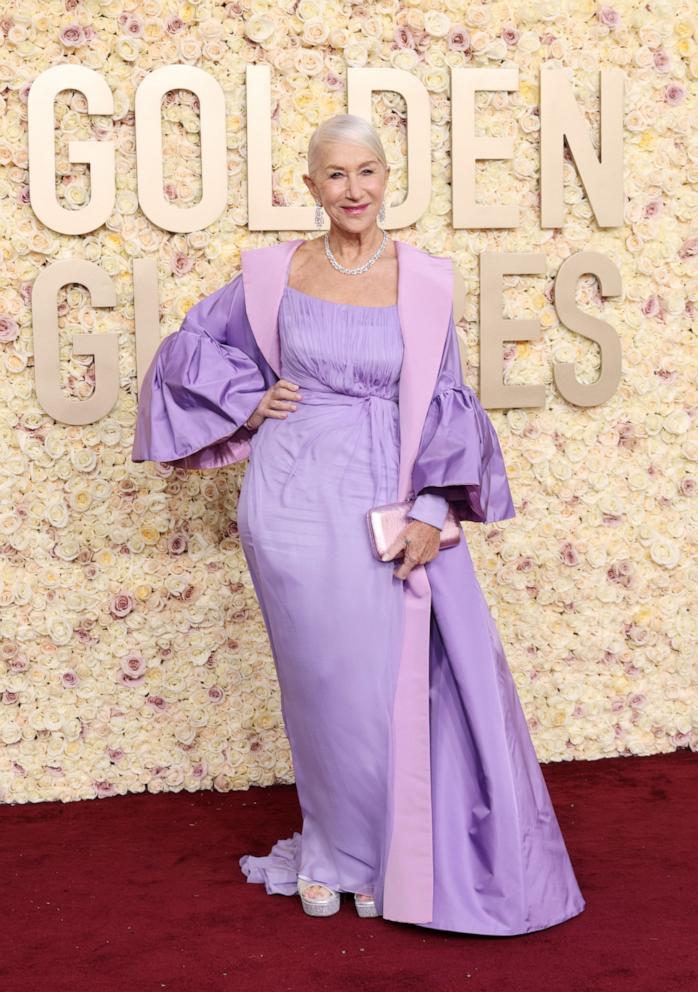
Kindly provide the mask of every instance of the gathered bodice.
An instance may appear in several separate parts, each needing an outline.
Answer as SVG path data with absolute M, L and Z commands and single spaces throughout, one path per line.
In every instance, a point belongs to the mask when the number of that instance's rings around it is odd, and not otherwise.
M 282 377 L 297 383 L 305 391 L 332 392 L 359 397 L 373 396 L 397 402 L 403 347 L 397 305 L 379 307 L 334 303 L 286 286 L 279 311 L 279 325 Z

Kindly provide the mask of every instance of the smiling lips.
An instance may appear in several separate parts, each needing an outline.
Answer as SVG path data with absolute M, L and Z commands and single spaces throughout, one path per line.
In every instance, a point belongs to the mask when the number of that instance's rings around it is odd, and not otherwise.
M 365 205 L 351 207 L 345 206 L 342 208 L 349 213 L 359 213 L 363 211 L 369 204 L 363 204 Z

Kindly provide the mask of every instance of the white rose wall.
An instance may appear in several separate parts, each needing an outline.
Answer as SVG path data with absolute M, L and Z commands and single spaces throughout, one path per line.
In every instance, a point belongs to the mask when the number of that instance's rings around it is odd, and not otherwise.
M 138 394 L 136 270 L 143 259 L 156 268 L 159 309 L 155 337 L 175 332 L 188 308 L 238 273 L 241 250 L 288 238 L 318 236 L 310 224 L 296 230 L 251 229 L 248 213 L 247 66 L 267 66 L 271 82 L 271 204 L 313 208 L 302 178 L 308 138 L 322 119 L 347 111 L 347 72 L 366 67 L 405 70 L 429 92 L 431 173 L 429 204 L 412 224 L 388 232 L 431 253 L 453 257 L 466 284 L 466 302 L 459 324 L 465 381 L 477 389 L 480 358 L 480 257 L 484 252 L 542 253 L 544 273 L 506 277 L 505 316 L 538 320 L 542 331 L 537 340 L 505 342 L 504 382 L 544 386 L 543 405 L 489 409 L 505 455 L 518 516 L 502 524 L 464 526 L 480 580 L 502 637 L 540 761 L 590 759 L 697 747 L 696 637 L 698 413 L 696 323 L 698 291 L 698 11 L 694 3 L 448 3 L 185 3 L 47 2 L 6 4 L 0 16 L 0 496 L 0 799 L 5 802 L 64 801 L 142 791 L 229 790 L 294 781 L 270 647 L 236 531 L 236 504 L 246 462 L 208 473 L 130 461 Z M 187 233 L 165 230 L 144 213 L 139 202 L 134 119 L 135 92 L 149 73 L 169 65 L 197 66 L 216 80 L 224 93 L 228 203 L 211 224 Z M 540 74 L 566 68 L 591 133 L 600 126 L 599 69 L 623 70 L 623 218 L 612 226 L 599 226 L 572 160 L 564 162 L 564 223 L 554 228 L 541 224 L 539 178 Z M 55 98 L 55 192 L 62 208 L 80 212 L 90 201 L 91 169 L 66 155 L 70 140 L 113 143 L 116 197 L 106 222 L 79 236 L 57 232 L 42 222 L 30 199 L 28 109 L 31 86 L 47 69 L 68 63 L 95 71 L 113 94 L 113 113 L 88 115 L 84 95 L 67 89 Z M 71 284 L 58 297 L 58 388 L 75 405 L 86 403 L 99 387 L 99 362 L 73 349 L 75 334 L 114 335 L 119 358 L 114 403 L 90 423 L 52 417 L 35 385 L 40 352 L 32 297 L 36 278 L 51 265 L 68 257 L 97 265 L 116 289 L 113 305 L 95 307 L 85 286 Z M 513 141 L 511 160 L 478 163 L 477 196 L 481 203 L 516 204 L 517 226 L 492 230 L 453 225 L 450 79 L 457 68 L 517 68 L 516 88 L 476 94 L 477 133 Z M 576 306 L 610 323 L 621 343 L 622 375 L 610 398 L 594 406 L 571 404 L 555 386 L 554 363 L 571 361 L 580 384 L 599 376 L 599 347 L 560 322 L 551 292 L 556 273 L 568 257 L 586 249 L 605 255 L 620 273 L 622 293 L 604 297 L 590 274 L 577 283 Z M 202 197 L 198 101 L 189 90 L 168 92 L 162 104 L 163 194 L 170 204 L 191 208 Z M 374 93 L 371 112 L 392 168 L 386 203 L 399 205 L 407 193 L 407 124 L 402 96 L 387 90 Z

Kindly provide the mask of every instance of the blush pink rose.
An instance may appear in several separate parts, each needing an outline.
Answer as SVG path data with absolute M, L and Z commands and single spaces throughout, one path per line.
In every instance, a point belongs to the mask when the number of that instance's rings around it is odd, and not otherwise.
M 471 47 L 471 41 L 470 36 L 467 30 L 460 26 L 453 26 L 450 30 L 447 37 L 447 42 L 449 50 L 469 52 Z
M 194 259 L 190 256 L 183 252 L 176 252 L 172 258 L 171 263 L 171 271 L 177 276 L 181 276 L 187 274 L 193 269 L 194 263 Z
M 116 619 L 120 619 L 130 614 L 134 608 L 134 600 L 128 593 L 122 593 L 115 596 L 110 603 L 109 610 L 112 616 Z
M 685 89 L 680 85 L 676 83 L 672 83 L 665 88 L 664 97 L 666 103 L 672 106 L 677 106 L 683 102 L 685 95 Z
M 620 15 L 615 9 L 609 6 L 601 6 L 597 13 L 598 20 L 605 25 L 613 29 L 619 27 L 621 22 Z
M 19 327 L 14 319 L 6 315 L 0 315 L 0 343 L 7 343 L 16 339 L 19 335 Z
M 86 37 L 82 27 L 77 24 L 72 24 L 62 29 L 59 34 L 60 41 L 65 47 L 72 48 L 80 47 L 84 45 L 86 41 Z

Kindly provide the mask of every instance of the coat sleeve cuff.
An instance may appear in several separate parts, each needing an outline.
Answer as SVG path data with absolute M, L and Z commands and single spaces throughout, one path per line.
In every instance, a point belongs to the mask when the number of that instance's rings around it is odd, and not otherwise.
M 426 493 L 422 493 L 417 496 L 411 509 L 407 516 L 412 519 L 423 521 L 441 529 L 445 521 L 449 506 L 448 500 L 438 494 Z

